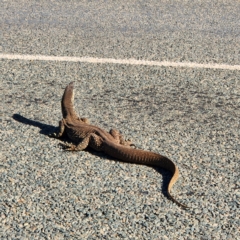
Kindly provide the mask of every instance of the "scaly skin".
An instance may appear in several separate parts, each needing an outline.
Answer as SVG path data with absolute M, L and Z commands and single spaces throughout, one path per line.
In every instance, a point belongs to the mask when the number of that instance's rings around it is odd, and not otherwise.
M 63 95 L 61 103 L 63 119 L 59 123 L 60 132 L 53 135 L 56 137 L 60 137 L 65 133 L 76 145 L 67 145 L 66 150 L 73 151 L 77 151 L 84 150 L 88 146 L 98 151 L 102 151 L 111 156 L 119 160 L 133 163 L 154 166 L 164 168 L 172 172 L 173 175 L 168 185 L 168 196 L 176 203 L 183 208 L 187 208 L 187 206 L 179 202 L 172 196 L 170 192 L 172 187 L 176 182 L 179 176 L 179 171 L 177 167 L 171 160 L 166 157 L 159 154 L 148 151 L 138 149 L 130 148 L 133 144 L 129 141 L 125 141 L 120 133 L 116 129 L 111 129 L 109 133 L 102 129 L 94 125 L 90 125 L 88 119 L 84 118 L 79 118 L 76 113 L 74 109 L 73 103 L 74 99 L 74 85 L 72 81 L 66 88 Z

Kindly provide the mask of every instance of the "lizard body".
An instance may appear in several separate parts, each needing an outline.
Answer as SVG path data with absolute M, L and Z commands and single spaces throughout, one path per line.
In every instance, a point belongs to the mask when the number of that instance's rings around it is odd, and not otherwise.
M 182 207 L 186 208 L 187 206 L 179 202 L 172 196 L 170 192 L 172 187 L 177 180 L 179 176 L 179 171 L 177 166 L 171 160 L 166 157 L 159 154 L 148 151 L 137 149 L 131 147 L 133 144 L 129 141 L 125 141 L 122 135 L 116 130 L 112 129 L 108 132 L 100 128 L 89 123 L 88 119 L 84 118 L 79 118 L 74 109 L 73 100 L 74 102 L 74 84 L 72 81 L 65 89 L 62 99 L 61 103 L 63 119 L 59 123 L 59 127 L 60 131 L 53 136 L 60 137 L 66 133 L 70 140 L 76 144 L 74 145 L 66 145 L 69 147 L 65 150 L 75 151 L 79 150 L 83 150 L 89 146 L 93 149 L 98 151 L 102 151 L 111 156 L 117 159 L 122 161 L 153 166 L 164 168 L 172 172 L 173 175 L 168 185 L 167 193 L 170 198 L 176 203 Z

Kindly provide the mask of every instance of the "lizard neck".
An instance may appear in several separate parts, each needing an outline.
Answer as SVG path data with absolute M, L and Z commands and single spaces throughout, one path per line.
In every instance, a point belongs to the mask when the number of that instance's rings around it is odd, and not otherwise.
M 74 98 L 74 84 L 72 81 L 65 89 L 62 99 L 61 104 L 63 118 L 66 119 L 73 120 L 78 118 L 78 117 L 74 109 L 74 104 L 73 106 Z

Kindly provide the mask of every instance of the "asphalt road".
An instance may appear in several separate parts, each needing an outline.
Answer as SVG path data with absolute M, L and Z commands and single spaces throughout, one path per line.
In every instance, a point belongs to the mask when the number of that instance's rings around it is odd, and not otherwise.
M 240 29 L 239 16 L 240 6 L 238 1 L 151 1 L 147 3 L 143 1 L 97 1 L 84 1 L 80 3 L 76 1 L 65 2 L 51 1 L 41 1 L 37 2 L 27 1 L 1 1 L 1 17 L 0 21 L 2 33 L 1 40 L 1 51 L 8 53 L 21 53 L 51 55 L 86 56 L 120 58 L 132 58 L 154 60 L 191 61 L 200 63 L 209 62 L 239 64 L 239 33 Z
M 0 62 L 0 85 L 1 95 L 0 110 L 0 239 L 236 239 L 239 232 L 240 178 L 239 174 L 240 140 L 240 77 L 238 70 L 177 67 L 148 66 L 104 63 L 100 64 L 79 62 L 10 60 L 2 58 Z M 37 1 L 0 1 L 0 53 L 7 54 L 88 57 L 120 59 L 135 59 L 161 61 L 240 65 L 240 1 L 141 1 Z M 115 127 L 120 130 L 140 148 L 158 152 L 171 158 L 180 168 L 180 178 L 172 192 L 176 199 L 189 206 L 188 210 L 182 209 L 166 198 L 166 187 L 171 175 L 165 170 L 116 162 L 106 155 L 87 151 L 74 153 L 64 152 L 58 145 L 59 141 L 48 137 L 49 133 L 55 130 L 61 117 L 60 101 L 64 88 L 71 81 L 76 81 L 76 109 L 81 116 L 89 118 L 92 123 L 107 129 Z

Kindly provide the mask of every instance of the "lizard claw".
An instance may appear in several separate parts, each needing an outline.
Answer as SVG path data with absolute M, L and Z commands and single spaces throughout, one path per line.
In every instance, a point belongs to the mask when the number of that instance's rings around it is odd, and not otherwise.
M 74 151 L 76 149 L 72 147 L 67 147 L 69 148 L 65 148 L 64 151 Z
M 132 147 L 136 149 L 137 148 L 135 144 L 131 143 L 130 146 L 131 147 Z

